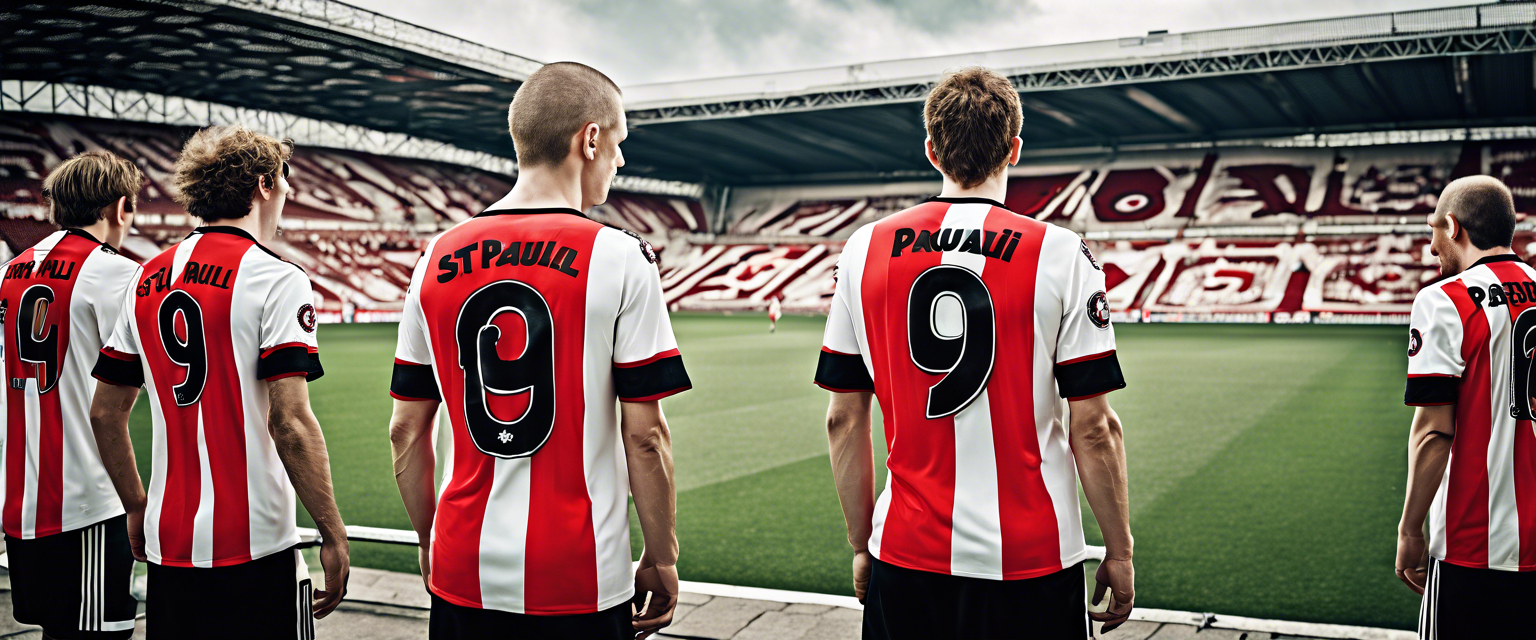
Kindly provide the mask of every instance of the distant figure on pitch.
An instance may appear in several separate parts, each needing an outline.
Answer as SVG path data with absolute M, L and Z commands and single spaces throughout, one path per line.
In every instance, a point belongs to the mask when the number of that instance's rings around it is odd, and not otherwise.
M 518 87 L 508 118 L 520 172 L 511 193 L 485 211 L 432 239 L 414 271 L 404 306 L 390 391 L 395 400 L 390 432 L 398 487 L 419 540 L 421 573 L 431 595 L 431 639 L 523 638 L 644 639 L 670 623 L 679 593 L 671 437 L 658 400 L 691 387 L 672 332 L 653 249 L 636 235 L 587 219 L 582 211 L 604 202 L 623 156 L 619 146 L 628 134 L 620 90 L 608 77 L 586 65 L 564 62 L 543 66 Z M 433 418 L 445 402 L 451 426 L 441 494 L 434 492 Z M 637 567 L 632 565 L 628 503 L 631 493 L 645 544 Z
M 776 295 L 769 298 L 768 307 L 768 314 L 770 321 L 770 333 L 776 332 L 776 326 L 777 322 L 781 316 L 781 309 L 780 296 Z
M 864 603 L 864 638 L 1086 638 L 1093 619 L 1109 631 L 1128 619 L 1134 596 L 1126 463 L 1120 423 L 1105 394 L 1124 387 L 1106 300 L 1104 274 L 1082 239 L 1070 231 L 1011 212 L 1004 205 L 1008 166 L 1018 162 L 1022 116 L 1017 90 L 1002 75 L 972 67 L 950 75 L 934 86 L 924 106 L 928 159 L 944 175 L 941 196 L 856 230 L 842 252 L 815 383 L 833 391 L 827 418 L 835 481 L 853 546 L 854 591 Z M 1079 479 L 1108 549 L 1097 573 L 1092 613 L 1086 608 L 1084 565 L 1087 556 L 1077 496 Z M 888 484 L 877 500 L 871 446 L 871 402 L 879 397 L 888 448 Z
M 1536 596 L 1536 433 L 1536 376 L 1532 376 L 1533 331 L 1536 327 L 1536 272 L 1511 249 L 1516 222 L 1514 200 L 1508 187 L 1490 176 L 1461 177 L 1447 186 L 1427 222 L 1432 230 L 1431 252 L 1438 257 L 1444 280 L 1420 290 L 1414 301 L 1408 344 L 1408 372 L 1404 403 L 1416 407 L 1410 434 L 1407 491 L 1398 533 L 1396 575 L 1421 596 L 1420 638 L 1494 637 L 1510 633 L 1510 619 L 1493 612 L 1503 602 L 1525 602 Z
M 326 442 L 310 406 L 308 382 L 323 375 L 318 353 L 313 289 L 304 269 L 282 259 L 263 244 L 275 238 L 288 196 L 292 144 L 233 125 L 195 132 L 183 148 L 173 171 L 177 201 L 204 224 L 144 264 L 126 294 L 121 315 L 92 372 L 99 380 L 90 413 L 103 462 L 129 514 L 128 532 L 137 558 L 148 562 L 147 638 L 314 639 L 314 619 L 329 614 L 343 599 L 349 570 L 349 543 L 334 497 Z M 147 386 L 152 426 L 152 476 L 147 494 L 138 474 L 127 425 L 141 386 Z M 296 496 L 322 535 L 323 589 L 314 589 L 299 544 Z
M 5 434 L 0 440 L 4 469 L 3 520 L 14 616 L 18 622 L 42 626 L 45 638 L 129 638 L 133 631 L 137 602 L 130 593 L 133 560 L 124 505 L 112 488 L 87 418 L 95 384 L 90 369 L 122 312 L 125 295 L 131 289 L 139 264 L 117 253 L 132 224 L 143 175 L 132 162 L 100 150 L 75 156 L 58 166 L 43 182 L 52 221 L 63 227 L 9 261 L 0 291 L 0 332 L 5 374 Z

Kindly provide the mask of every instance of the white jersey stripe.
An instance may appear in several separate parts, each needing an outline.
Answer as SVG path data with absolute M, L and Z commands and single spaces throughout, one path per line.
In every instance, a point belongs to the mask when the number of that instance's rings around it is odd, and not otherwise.
M 1062 324 L 1049 322 L 1037 312 L 1034 327 L 1033 370 L 1036 374 L 1032 385 L 1036 431 L 1041 459 L 1040 476 L 1051 501 L 1057 524 L 1058 540 L 1062 568 L 1069 567 L 1085 559 L 1087 552 L 1082 523 L 1082 514 L 1078 499 L 1077 473 L 1070 445 L 1067 402 L 1058 395 L 1058 385 L 1053 375 L 1054 363 L 1060 358 L 1056 348 Z M 1069 231 L 1051 225 L 1046 231 L 1047 237 L 1041 248 L 1040 268 L 1036 272 L 1036 309 L 1042 308 L 1041 293 L 1060 284 L 1048 282 L 1048 278 L 1060 278 L 1059 265 L 1081 263 L 1080 240 Z M 1077 309 L 1061 309 L 1065 313 L 1074 313 Z
M 992 418 L 988 393 L 984 390 L 971 404 L 953 417 L 956 460 L 965 462 L 956 466 L 952 517 L 951 572 L 955 575 L 984 577 L 1002 574 L 1002 542 L 998 495 L 998 482 Z M 940 228 L 969 229 L 982 228 L 991 206 L 987 204 L 955 204 L 947 209 Z M 984 270 L 986 257 L 968 252 L 949 251 L 942 254 L 941 264 L 965 267 L 980 276 Z M 962 307 L 955 305 L 934 309 L 936 325 L 948 325 L 956 335 L 963 330 L 965 320 Z
M 211 567 L 213 551 L 213 525 L 215 496 L 205 432 L 208 421 L 200 412 L 195 413 L 197 420 L 196 432 L 199 462 L 200 490 L 194 521 L 192 544 L 192 561 L 195 567 Z
M 1519 566 L 1519 525 L 1515 505 L 1513 457 L 1515 422 L 1509 418 L 1509 399 L 1507 391 L 1512 383 L 1511 358 L 1509 341 L 1504 339 L 1489 339 L 1489 406 L 1493 415 L 1490 439 L 1486 454 L 1489 490 L 1488 495 L 1488 567 L 1494 569 L 1517 570 Z M 1498 337 L 1508 335 L 1511 325 L 1507 307 L 1484 309 L 1489 327 L 1489 335 Z M 1481 270 L 1487 273 L 1490 283 L 1497 280 L 1492 270 Z
M 36 517 L 37 513 L 39 476 L 38 461 L 40 457 L 41 421 L 41 410 L 36 378 L 25 378 L 24 409 L 27 437 L 26 441 L 27 453 L 25 465 L 22 522 L 24 536 L 29 538 L 36 535 Z
M 615 344 L 612 301 L 621 299 L 623 281 L 616 278 L 588 278 L 586 290 L 586 314 L 583 356 L 584 406 L 583 468 L 591 507 L 597 567 L 598 609 L 603 610 L 633 597 L 634 589 L 628 521 L 628 503 L 629 487 L 626 458 L 615 403 L 611 400 L 616 394 L 612 380 L 613 350 L 604 346 Z M 624 258 L 633 240 L 618 231 L 605 229 L 598 232 L 588 269 L 593 273 L 621 273 L 624 267 Z
M 526 550 L 531 485 L 530 458 L 505 459 L 499 458 L 494 461 L 493 482 L 487 502 L 480 534 L 480 579 L 481 601 L 483 608 L 524 613 Z

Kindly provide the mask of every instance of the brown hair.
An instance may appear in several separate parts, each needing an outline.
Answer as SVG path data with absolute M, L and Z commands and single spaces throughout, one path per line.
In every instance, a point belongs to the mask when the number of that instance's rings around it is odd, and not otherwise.
M 1011 150 L 1011 140 L 1021 132 L 1023 116 L 1017 91 L 1007 79 L 985 67 L 970 67 L 948 75 L 933 88 L 924 104 L 924 123 L 941 171 L 965 188 L 977 186 L 996 173 L 1007 163 Z
M 175 200 L 191 214 L 205 221 L 242 218 L 249 213 L 252 200 L 261 178 L 268 178 L 268 185 L 275 185 L 283 164 L 292 155 L 293 145 L 291 140 L 278 140 L 236 125 L 208 127 L 194 134 L 184 146 L 174 168 L 173 183 L 176 189 Z
M 595 69 L 575 62 L 559 62 L 546 65 L 534 72 L 517 90 L 509 108 L 508 121 L 517 160 L 523 166 L 553 165 L 563 162 L 569 152 L 571 137 L 587 124 L 595 122 L 604 129 L 616 127 L 622 112 L 621 91 L 613 81 Z
M 89 226 L 101 220 L 104 209 L 115 204 L 121 198 L 127 197 L 126 210 L 134 211 L 137 196 L 144 179 L 142 172 L 131 162 L 107 151 L 89 151 L 68 159 L 45 178 L 43 185 L 44 196 L 50 201 L 53 221 L 61 227 L 74 228 Z

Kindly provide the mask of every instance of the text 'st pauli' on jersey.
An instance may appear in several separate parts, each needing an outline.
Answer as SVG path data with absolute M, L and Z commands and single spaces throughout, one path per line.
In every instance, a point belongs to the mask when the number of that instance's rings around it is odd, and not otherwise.
M 90 371 L 120 312 L 124 291 L 129 288 L 138 265 L 79 229 L 55 232 L 6 263 L 0 294 L 0 343 L 4 346 L 5 400 L 3 523 L 5 535 L 28 540 L 83 528 L 125 512 L 99 457 L 89 419 L 89 410 L 96 384 Z
M 1413 304 L 1408 347 L 1408 378 L 1404 401 L 1411 406 L 1455 405 L 1455 428 L 1449 462 L 1429 512 L 1429 551 L 1433 557 L 1457 566 L 1512 571 L 1536 571 L 1536 435 L 1533 431 L 1533 397 L 1536 393 L 1536 377 L 1531 376 L 1536 347 L 1536 271 L 1512 254 L 1484 258 L 1462 273 L 1419 291 Z
M 93 374 L 105 382 L 129 386 L 147 385 L 153 423 L 152 467 L 144 525 L 147 559 L 156 564 L 181 567 L 215 567 L 242 564 L 289 548 L 300 541 L 295 524 L 295 493 L 269 432 L 269 380 L 301 375 L 312 381 L 322 375 L 315 336 L 316 318 L 310 281 L 301 268 L 278 257 L 240 228 L 209 225 L 144 263 L 128 293 L 121 318 L 97 361 Z
M 1081 561 L 1086 555 L 1077 496 L 1075 463 L 1068 443 L 1067 400 L 1087 398 L 1126 386 L 1116 359 L 1103 273 L 1082 240 L 1071 231 L 1014 214 L 991 200 L 937 198 L 857 230 L 841 254 L 816 383 L 835 392 L 873 391 L 880 402 L 889 454 L 887 485 L 877 501 L 869 549 L 881 561 L 912 569 L 984 579 L 1024 579 L 1053 573 Z
M 634 595 L 627 503 L 629 486 L 615 400 L 653 401 L 690 388 L 671 328 L 653 252 L 637 237 L 590 220 L 570 209 L 503 209 L 484 212 L 433 239 L 415 268 L 400 327 L 391 395 L 404 400 L 442 400 L 452 426 L 431 543 L 432 593 L 460 606 L 545 615 L 592 613 L 619 605 Z

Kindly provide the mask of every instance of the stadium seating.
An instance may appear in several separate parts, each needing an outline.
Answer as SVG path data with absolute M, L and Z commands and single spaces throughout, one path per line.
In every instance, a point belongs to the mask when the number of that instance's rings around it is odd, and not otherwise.
M 1454 177 L 1480 172 L 1498 176 L 1513 188 L 1521 217 L 1536 211 L 1536 143 L 1517 141 L 1415 144 L 1341 148 L 1243 148 L 1119 156 L 1111 160 L 1019 169 L 1011 179 L 1006 202 L 1012 209 L 1083 233 L 1105 269 L 1110 305 L 1120 320 L 1401 321 L 1418 289 L 1439 277 L 1421 225 L 1443 186 Z M 833 271 L 844 240 L 859 227 L 922 201 L 936 183 L 738 190 L 724 232 L 714 235 L 700 202 L 695 199 L 619 192 L 589 214 L 593 219 L 635 232 L 657 248 L 667 303 L 674 309 L 754 311 L 779 296 L 790 313 L 825 310 L 833 285 Z M 272 249 L 307 269 L 321 298 L 321 321 L 395 319 L 415 261 L 429 235 L 479 211 L 510 189 L 510 178 L 476 169 L 339 150 L 300 148 L 292 158 L 294 190 L 283 237 Z M 106 148 L 137 161 L 147 174 L 139 225 L 123 251 L 142 261 L 188 232 L 190 221 L 166 194 L 175 154 L 192 129 L 70 117 L 9 114 L 0 128 L 0 236 L 8 253 L 19 251 L 51 232 L 40 197 L 41 178 L 65 157 L 86 149 Z M 1525 256 L 1536 249 L 1536 238 L 1524 224 L 1515 248 Z

